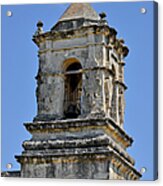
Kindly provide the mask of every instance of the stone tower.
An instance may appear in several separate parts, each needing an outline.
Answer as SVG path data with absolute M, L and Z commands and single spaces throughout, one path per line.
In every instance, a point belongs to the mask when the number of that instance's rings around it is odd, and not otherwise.
M 60 178 L 108 179 L 118 179 L 137 180 L 142 176 L 134 167 L 134 161 L 128 154 L 125 149 L 133 143 L 132 138 L 127 135 L 123 128 L 124 118 L 124 108 L 125 106 L 124 93 L 126 86 L 124 82 L 124 58 L 128 53 L 128 49 L 124 44 L 124 40 L 115 38 L 117 33 L 115 29 L 110 27 L 105 19 L 105 13 L 97 14 L 95 10 L 88 4 L 84 3 L 72 3 L 49 32 L 43 32 L 43 24 L 40 20 L 37 25 L 38 29 L 33 37 L 33 41 L 38 47 L 39 67 L 37 77 L 37 87 L 36 91 L 38 110 L 37 114 L 32 123 L 25 123 L 25 127 L 32 135 L 31 139 L 23 142 L 23 146 L 24 150 L 20 156 L 16 156 L 17 160 L 21 165 L 21 177 L 37 177 Z

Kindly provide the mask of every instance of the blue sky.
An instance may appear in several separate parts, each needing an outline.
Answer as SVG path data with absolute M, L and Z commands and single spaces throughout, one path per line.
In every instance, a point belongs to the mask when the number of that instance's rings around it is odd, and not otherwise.
M 36 30 L 36 24 L 38 20 L 42 20 L 44 23 L 44 30 L 49 30 L 57 21 L 69 4 L 49 4 L 44 5 L 14 5 L 2 6 L 2 170 L 6 170 L 6 163 L 12 163 L 14 167 L 10 170 L 20 169 L 20 165 L 16 162 L 14 155 L 20 155 L 23 149 L 21 145 L 24 140 L 30 139 L 30 135 L 25 129 L 23 125 L 24 122 L 31 121 L 36 114 L 36 100 L 35 96 L 36 82 L 34 77 L 36 76 L 38 68 L 38 62 L 37 53 L 38 49 L 32 41 L 32 36 Z M 147 171 L 143 176 L 142 180 L 152 180 L 154 172 L 154 160 L 153 128 L 154 128 L 153 117 L 153 67 L 154 63 L 153 58 L 153 2 L 142 2 L 120 3 L 115 2 L 113 3 L 93 3 L 92 5 L 97 12 L 106 12 L 109 25 L 115 28 L 118 32 L 118 37 L 123 38 L 131 51 L 126 59 L 125 74 L 125 81 L 128 87 L 125 96 L 126 100 L 125 119 L 124 127 L 128 134 L 134 138 L 133 146 L 128 149 L 129 154 L 135 159 L 136 163 L 135 165 L 138 170 L 142 167 L 146 167 Z M 139 10 L 144 6 L 147 10 L 147 14 L 141 14 Z M 13 13 L 13 17 L 7 17 L 5 13 L 10 9 Z

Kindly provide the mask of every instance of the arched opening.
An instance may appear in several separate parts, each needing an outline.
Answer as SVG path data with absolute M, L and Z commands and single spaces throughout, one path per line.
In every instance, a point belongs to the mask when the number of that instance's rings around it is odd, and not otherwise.
M 65 85 L 64 102 L 64 114 L 66 118 L 76 118 L 80 115 L 81 111 L 81 102 L 82 84 L 82 75 L 81 71 L 82 67 L 80 63 L 76 61 L 72 63 L 72 61 L 67 67 L 65 71 Z

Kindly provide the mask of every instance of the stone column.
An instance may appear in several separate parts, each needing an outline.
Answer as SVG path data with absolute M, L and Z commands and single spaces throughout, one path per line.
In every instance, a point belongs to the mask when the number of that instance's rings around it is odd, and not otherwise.
M 91 74 L 94 78 L 94 81 L 90 82 L 90 84 L 93 83 L 92 87 L 91 98 L 91 113 L 89 114 L 94 115 L 104 116 L 105 110 L 104 111 L 105 107 L 104 86 L 104 74 L 103 70 L 99 69 L 92 71 Z
M 54 115 L 58 118 L 62 118 L 63 116 L 63 110 L 64 94 L 64 76 L 62 75 L 56 75 L 55 77 L 54 84 L 51 86 L 53 87 L 51 91 L 51 95 L 52 101 L 51 105 L 50 114 Z
M 63 76 L 48 74 L 44 75 L 42 75 L 41 79 L 41 83 L 38 83 L 37 92 L 38 109 L 38 113 L 34 120 L 53 120 L 58 119 L 63 117 L 63 109 L 64 91 L 64 78 Z
M 86 116 L 90 113 L 91 107 L 91 88 L 89 84 L 90 72 L 88 71 L 83 71 L 82 78 L 82 89 L 81 104 L 81 117 L 85 117 Z

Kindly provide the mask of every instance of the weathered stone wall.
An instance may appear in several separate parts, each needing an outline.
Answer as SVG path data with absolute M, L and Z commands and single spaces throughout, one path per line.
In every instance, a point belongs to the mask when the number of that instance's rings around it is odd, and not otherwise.
M 81 104 L 82 108 L 81 113 L 85 116 L 91 114 L 100 113 L 104 113 L 104 104 L 105 106 L 104 97 L 104 74 L 104 70 L 98 68 L 103 66 L 103 48 L 101 38 L 103 37 L 99 37 L 98 41 L 95 41 L 95 35 L 90 35 L 86 37 L 70 39 L 54 41 L 55 42 L 46 41 L 45 48 L 40 47 L 39 56 L 40 56 L 38 78 L 37 96 L 38 104 L 38 117 L 44 118 L 46 115 L 54 119 L 59 118 L 64 118 L 63 114 L 64 88 L 64 63 L 70 59 L 73 59 L 81 63 L 83 72 L 82 79 L 82 102 Z
M 108 162 L 106 161 L 101 161 L 103 162 L 98 161 L 94 161 L 87 159 L 81 157 L 79 162 L 59 161 L 59 159 L 58 158 L 58 163 L 53 163 L 45 164 L 47 163 L 39 164 L 27 164 L 23 165 L 21 175 L 21 177 L 33 178 L 31 177 L 38 178 L 52 178 L 79 179 L 108 179 L 109 175 L 108 168 Z
M 111 40 L 115 37 L 107 35 L 105 29 L 99 30 L 96 34 L 93 27 L 88 27 L 87 29 L 83 28 L 77 30 L 71 35 L 58 35 L 54 34 L 54 39 L 42 39 L 39 45 L 39 69 L 37 77 L 38 86 L 36 91 L 38 106 L 38 113 L 35 120 L 47 120 L 64 119 L 64 106 L 65 84 L 65 70 L 72 60 L 80 63 L 82 67 L 82 86 L 81 109 L 81 115 L 78 117 L 92 117 L 96 115 L 108 117 L 111 117 L 123 128 L 125 106 L 124 97 L 125 84 L 124 83 L 124 63 L 122 62 L 122 57 L 115 48 L 115 43 Z M 59 29 L 57 33 L 60 33 Z

